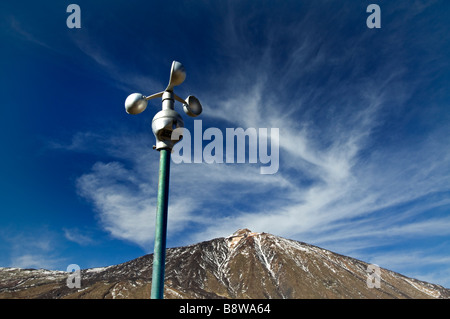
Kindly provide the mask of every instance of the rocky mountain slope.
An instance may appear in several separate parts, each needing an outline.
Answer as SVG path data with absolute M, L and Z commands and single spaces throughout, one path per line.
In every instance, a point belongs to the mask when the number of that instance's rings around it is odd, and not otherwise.
M 168 249 L 166 255 L 166 265 L 165 298 L 325 298 L 450 298 L 450 290 L 440 286 L 421 281 L 381 268 L 379 287 L 369 288 L 367 282 L 369 265 L 362 261 L 334 253 L 318 247 L 264 233 L 255 233 L 243 228 L 225 238 L 219 238 L 188 246 Z M 101 268 L 81 270 L 81 288 L 69 288 L 66 283 L 69 273 L 60 271 L 8 268 L 0 268 L 0 298 L 150 298 L 153 255 L 146 255 L 122 264 Z

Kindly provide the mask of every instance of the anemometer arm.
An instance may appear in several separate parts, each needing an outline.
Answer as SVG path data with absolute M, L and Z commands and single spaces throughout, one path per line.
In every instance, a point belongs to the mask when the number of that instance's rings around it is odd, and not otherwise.
M 164 91 L 160 92 L 159 92 L 149 96 L 144 96 L 143 98 L 148 101 L 148 100 L 160 97 L 163 95 Z
M 162 91 L 149 96 L 145 96 L 144 99 L 148 101 L 148 100 L 156 98 L 162 97 L 165 91 Z M 174 99 L 183 104 L 186 104 L 186 101 L 174 93 L 173 92 Z

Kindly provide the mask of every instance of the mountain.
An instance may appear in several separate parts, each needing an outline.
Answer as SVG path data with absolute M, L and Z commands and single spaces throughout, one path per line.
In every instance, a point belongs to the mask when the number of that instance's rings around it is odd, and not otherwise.
M 450 290 L 441 286 L 410 278 L 380 267 L 379 288 L 373 286 L 376 280 L 373 275 L 368 273 L 368 263 L 301 242 L 287 239 L 265 233 L 256 233 L 246 229 L 242 229 L 227 237 L 215 239 L 184 247 L 167 249 L 166 256 L 165 298 L 249 298 L 253 299 L 280 298 L 296 299 L 301 298 L 343 298 L 348 299 L 373 298 L 450 298 Z M 122 264 L 107 267 L 80 270 L 81 288 L 67 288 L 67 279 L 70 274 L 66 272 L 37 269 L 0 268 L 0 298 L 87 298 L 91 299 L 106 298 L 150 298 L 153 255 L 149 254 Z M 368 277 L 371 284 L 371 289 L 368 284 Z

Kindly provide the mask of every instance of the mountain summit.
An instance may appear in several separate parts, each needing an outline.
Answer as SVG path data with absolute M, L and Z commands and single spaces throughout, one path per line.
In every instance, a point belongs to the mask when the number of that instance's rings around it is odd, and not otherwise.
M 368 263 L 301 242 L 287 239 L 269 234 L 253 232 L 247 229 L 241 229 L 227 237 L 219 238 L 184 247 L 166 249 L 165 298 L 342 298 L 450 298 L 450 290 L 440 286 L 410 278 L 386 269 L 380 268 L 378 287 L 368 284 L 370 275 Z M 66 284 L 69 273 L 61 271 L 38 270 L 9 268 L 0 268 L 0 298 L 150 298 L 153 255 L 149 254 L 119 265 L 81 270 L 81 288 L 68 288 Z

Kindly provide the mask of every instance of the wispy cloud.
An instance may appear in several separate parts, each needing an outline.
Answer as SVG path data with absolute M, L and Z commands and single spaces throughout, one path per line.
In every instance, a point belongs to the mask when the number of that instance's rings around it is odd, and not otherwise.
M 23 40 L 28 41 L 43 47 L 49 50 L 54 51 L 54 48 L 48 44 L 28 30 L 29 26 L 25 27 L 24 26 L 22 22 L 12 15 L 10 15 L 5 17 L 6 21 L 7 21 L 7 25 L 14 34 L 22 38 Z
M 156 192 L 158 164 L 158 153 L 150 148 L 143 140 L 147 135 L 130 137 L 129 135 L 116 135 L 106 139 L 100 135 L 88 133 L 84 134 L 77 134 L 72 141 L 66 145 L 66 150 L 86 152 L 90 151 L 99 152 L 118 160 L 107 162 L 96 162 L 92 167 L 91 171 L 84 174 L 77 179 L 76 185 L 79 195 L 85 198 L 93 204 L 98 214 L 101 226 L 114 237 L 136 243 L 146 251 L 151 249 L 151 243 L 153 238 L 156 207 Z M 170 201 L 171 221 L 168 231 L 178 231 L 186 224 L 199 220 L 195 213 L 196 202 L 185 195 L 179 198 L 175 197 Z M 63 144 L 58 143 L 58 148 L 65 148 Z M 179 193 L 175 189 L 173 193 Z
M 106 48 L 97 37 L 84 30 L 83 34 L 75 34 L 70 36 L 76 48 L 87 57 L 93 61 L 95 66 L 97 67 L 107 74 L 110 79 L 112 84 L 124 91 L 131 92 L 131 91 L 144 92 L 144 94 L 150 94 L 151 90 L 159 91 L 163 89 L 162 81 L 156 81 L 152 78 L 129 65 L 133 61 L 118 61 Z
M 82 246 L 85 246 L 90 245 L 95 243 L 95 241 L 89 233 L 81 230 L 77 228 L 73 228 L 69 229 L 65 228 L 63 230 L 64 233 L 64 237 L 68 240 L 76 243 Z
M 4 266 L 23 268 L 37 268 L 54 269 L 60 266 L 65 261 L 58 253 L 58 248 L 60 248 L 59 237 L 55 232 L 51 231 L 42 225 L 38 232 L 33 230 L 28 232 L 20 231 L 12 232 L 12 229 L 4 228 L 0 230 L 0 237 L 4 243 L 8 244 L 10 249 L 8 255 L 2 256 L 2 262 Z

